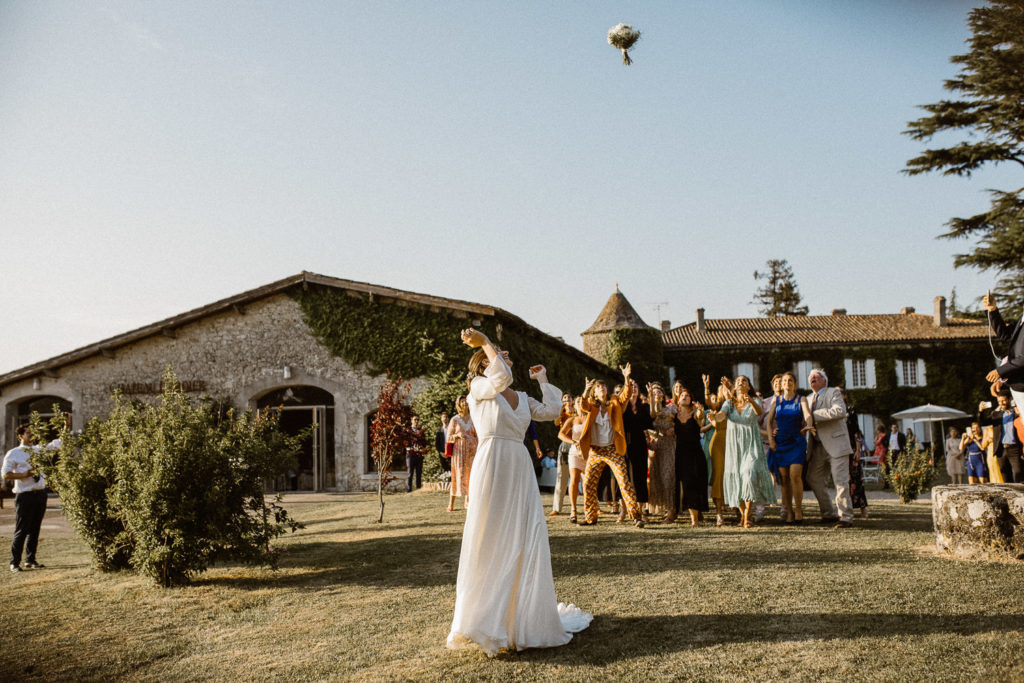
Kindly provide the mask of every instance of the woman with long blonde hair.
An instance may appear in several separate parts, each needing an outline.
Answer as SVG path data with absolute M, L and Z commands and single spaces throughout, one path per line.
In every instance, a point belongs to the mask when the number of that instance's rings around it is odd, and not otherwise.
M 675 429 L 676 406 L 668 403 L 666 395 L 661 384 L 657 382 L 647 384 L 650 415 L 653 423 L 652 434 L 653 452 L 651 456 L 649 491 L 649 505 L 657 511 L 663 512 L 662 521 L 671 523 L 676 519 L 675 498 L 673 491 L 676 486 L 675 459 L 676 442 Z
M 782 493 L 782 506 L 792 514 L 786 521 L 792 524 L 803 524 L 803 482 L 802 475 L 808 449 L 805 434 L 813 429 L 813 418 L 806 398 L 796 393 L 797 383 L 793 372 L 786 372 L 781 377 L 781 394 L 774 397 L 768 409 L 767 426 L 771 448 L 774 454 L 774 463 L 778 469 Z
M 762 409 L 747 377 L 740 374 L 734 384 L 724 377 L 726 400 L 715 417 L 718 424 L 728 419 L 729 425 L 726 442 L 725 469 L 723 479 L 723 486 L 726 504 L 740 509 L 742 526 L 747 529 L 754 527 L 753 510 L 754 505 L 767 505 L 776 503 L 774 486 L 768 469 L 757 419 Z
M 462 496 L 464 501 L 464 507 L 468 509 L 469 499 L 469 484 L 472 465 L 478 442 L 477 434 L 470 415 L 466 396 L 460 396 L 455 403 L 456 413 L 449 423 L 447 430 L 448 442 L 453 444 L 451 463 L 451 488 L 448 508 L 449 512 L 453 511 L 456 497 Z
M 578 523 L 577 497 L 586 466 L 586 456 L 581 452 L 580 444 L 586 419 L 582 412 L 582 397 L 576 397 L 573 404 L 573 413 L 563 421 L 557 438 L 569 445 L 568 462 L 570 471 L 569 488 L 571 511 L 570 522 Z

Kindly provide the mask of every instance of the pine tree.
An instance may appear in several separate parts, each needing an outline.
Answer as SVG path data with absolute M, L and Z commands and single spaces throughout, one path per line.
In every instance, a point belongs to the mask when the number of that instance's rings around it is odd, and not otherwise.
M 923 154 L 908 161 L 904 173 L 911 175 L 940 171 L 945 175 L 969 176 L 987 164 L 996 165 L 1009 161 L 1024 167 L 1024 0 L 992 0 L 989 4 L 971 11 L 967 20 L 972 31 L 969 53 L 951 57 L 951 62 L 962 67 L 956 77 L 945 82 L 945 89 L 957 94 L 958 98 L 921 106 L 929 115 L 909 123 L 905 134 L 918 141 L 927 141 L 939 133 L 957 132 L 963 136 L 962 141 L 950 147 L 925 150 Z M 996 271 L 999 275 L 995 289 L 1005 309 L 1019 311 L 1024 302 L 1024 187 L 1009 191 L 990 190 L 992 200 L 988 211 L 966 218 L 952 218 L 947 224 L 949 231 L 941 236 L 948 239 L 976 237 L 975 246 L 969 252 L 955 256 L 954 265 Z
M 754 271 L 754 278 L 765 282 L 764 286 L 756 290 L 754 299 L 750 302 L 760 304 L 759 312 L 766 317 L 793 315 L 803 316 L 808 314 L 808 307 L 800 305 L 802 300 L 791 268 L 786 259 L 771 259 L 766 262 L 768 270 L 764 272 Z

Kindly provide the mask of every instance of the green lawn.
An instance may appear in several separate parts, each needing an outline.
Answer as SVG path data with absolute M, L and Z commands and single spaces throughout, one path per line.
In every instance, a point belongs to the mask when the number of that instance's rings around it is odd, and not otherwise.
M 446 513 L 446 494 L 389 495 L 384 525 L 373 524 L 377 505 L 373 496 L 294 497 L 288 505 L 307 528 L 279 541 L 286 551 L 280 572 L 220 566 L 199 577 L 191 587 L 165 590 L 130 574 L 103 574 L 91 568 L 86 547 L 75 538 L 42 537 L 39 558 L 48 568 L 0 578 L 6 600 L 0 619 L 0 641 L 5 644 L 0 680 L 325 680 L 836 680 L 1024 680 L 1024 568 L 1019 564 L 954 561 L 934 555 L 929 503 L 872 502 L 872 518 L 844 532 L 816 525 L 793 528 L 770 522 L 754 530 L 653 524 L 643 530 L 617 524 L 605 513 L 597 527 L 578 528 L 559 516 L 549 523 L 557 593 L 596 615 L 592 626 L 563 648 L 503 654 L 492 660 L 476 651 L 447 652 L 443 645 L 451 619 L 463 512 Z

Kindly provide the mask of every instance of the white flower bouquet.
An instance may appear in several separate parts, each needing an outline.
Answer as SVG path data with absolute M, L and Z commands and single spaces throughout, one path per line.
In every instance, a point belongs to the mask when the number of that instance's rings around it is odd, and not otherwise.
M 630 65 L 632 61 L 627 51 L 634 46 L 641 36 L 641 31 L 632 27 L 632 26 L 621 23 L 609 29 L 607 36 L 609 44 L 622 52 L 624 65 Z

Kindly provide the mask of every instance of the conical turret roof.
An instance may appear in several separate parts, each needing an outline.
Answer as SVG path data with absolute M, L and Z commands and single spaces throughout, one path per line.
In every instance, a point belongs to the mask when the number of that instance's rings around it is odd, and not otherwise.
M 616 290 L 610 297 L 595 321 L 582 335 L 604 332 L 620 329 L 645 329 L 649 327 L 642 319 L 616 285 Z

